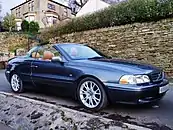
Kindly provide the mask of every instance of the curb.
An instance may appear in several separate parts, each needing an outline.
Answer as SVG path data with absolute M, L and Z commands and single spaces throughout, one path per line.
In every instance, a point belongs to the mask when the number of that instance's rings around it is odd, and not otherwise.
M 12 128 L 17 129 L 23 129 L 28 130 L 37 129 L 41 130 L 48 129 L 46 130 L 63 129 L 61 128 L 73 130 L 72 129 L 76 130 L 81 129 L 99 129 L 103 130 L 107 129 L 112 130 L 132 129 L 141 130 L 148 130 L 150 129 L 126 123 L 119 122 L 109 119 L 97 116 L 83 112 L 81 112 L 60 106 L 47 103 L 40 101 L 35 100 L 13 94 L 12 93 L 0 92 L 0 120 L 3 124 L 4 123 Z

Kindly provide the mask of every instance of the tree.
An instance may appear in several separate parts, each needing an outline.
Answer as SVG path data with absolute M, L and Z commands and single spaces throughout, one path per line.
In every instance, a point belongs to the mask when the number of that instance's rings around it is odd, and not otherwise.
M 82 8 L 85 4 L 86 2 L 87 4 L 88 0 L 75 0 L 77 5 L 81 7 Z
M 77 13 L 85 4 L 88 0 L 69 0 L 69 4 L 68 2 L 70 8 L 71 8 L 73 13 Z
M 117 4 L 121 2 L 128 1 L 126 0 L 102 0 L 105 2 L 111 4 Z
M 38 32 L 40 27 L 39 26 L 38 22 L 35 22 L 33 21 L 29 23 L 29 32 L 33 34 L 39 33 Z
M 9 30 L 10 33 L 16 26 L 15 16 L 13 14 L 9 14 L 7 13 L 5 17 L 3 19 L 3 24 L 2 24 L 5 29 Z
M 23 32 L 28 32 L 29 30 L 29 22 L 25 20 L 23 22 L 22 20 L 21 28 Z
M 2 30 L 2 22 L 0 20 L 0 33 Z

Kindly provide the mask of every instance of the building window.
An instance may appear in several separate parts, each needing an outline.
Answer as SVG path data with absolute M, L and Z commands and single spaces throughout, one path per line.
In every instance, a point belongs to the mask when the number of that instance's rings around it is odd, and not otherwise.
M 35 16 L 30 16 L 30 22 L 33 21 L 35 21 Z
M 16 9 L 16 17 L 20 17 L 21 15 L 21 11 L 20 13 L 21 8 L 20 7 Z
M 48 3 L 48 9 L 55 10 L 55 5 Z
M 53 17 L 53 24 L 56 24 L 58 20 L 56 17 Z
M 34 1 L 32 1 L 28 3 L 28 7 L 29 11 L 34 11 Z
M 52 25 L 57 23 L 58 19 L 57 17 L 52 16 L 48 16 L 47 19 L 48 26 L 52 26 Z
M 21 29 L 21 23 L 23 22 L 16 22 L 17 30 L 18 31 L 22 30 Z
M 47 21 L 49 26 L 51 26 L 53 23 L 53 17 L 49 16 L 48 18 L 47 16 Z
M 68 12 L 67 8 L 64 8 L 64 12 L 63 15 L 67 17 L 68 16 Z
M 35 21 L 35 16 L 27 16 L 26 15 L 25 20 L 29 21 L 27 22 Z
M 16 17 L 18 17 L 18 9 L 16 9 Z
M 27 15 L 25 18 L 26 21 L 29 21 L 29 17 Z
M 20 18 L 21 16 L 21 8 L 19 6 L 18 12 Z

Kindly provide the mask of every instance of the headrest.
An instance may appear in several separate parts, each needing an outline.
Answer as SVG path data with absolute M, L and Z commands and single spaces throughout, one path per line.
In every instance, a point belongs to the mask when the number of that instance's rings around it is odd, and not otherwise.
M 37 52 L 33 52 L 32 54 L 32 58 L 40 58 L 40 54 Z
M 52 52 L 48 51 L 44 51 L 43 55 L 43 59 L 46 60 L 52 60 L 53 54 Z

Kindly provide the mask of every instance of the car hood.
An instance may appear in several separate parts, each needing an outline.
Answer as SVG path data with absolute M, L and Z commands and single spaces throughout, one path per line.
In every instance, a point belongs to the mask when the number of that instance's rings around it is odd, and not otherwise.
M 118 59 L 90 59 L 88 60 L 77 60 L 76 62 L 81 65 L 83 66 L 92 67 L 100 69 L 104 69 L 112 71 L 119 71 L 124 72 L 130 74 L 146 74 L 150 73 L 154 71 L 160 71 L 160 69 L 151 65 L 138 63 L 130 61 Z

